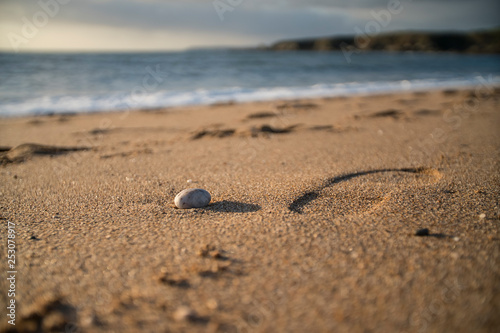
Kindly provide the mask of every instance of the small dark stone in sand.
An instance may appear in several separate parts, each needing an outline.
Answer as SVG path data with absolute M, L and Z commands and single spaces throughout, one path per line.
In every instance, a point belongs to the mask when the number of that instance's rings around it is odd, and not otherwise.
M 223 257 L 221 253 L 217 250 L 213 251 L 212 250 L 209 254 L 212 258 L 217 259 L 221 259 Z
M 158 277 L 157 278 L 159 282 L 164 283 L 170 286 L 182 288 L 189 288 L 190 284 L 188 280 L 179 276 L 175 275 L 171 275 L 166 273 Z
M 419 236 L 429 236 L 430 233 L 428 228 L 425 228 L 417 230 L 416 234 L 414 235 Z
M 264 111 L 260 112 L 248 115 L 247 118 L 250 119 L 257 119 L 266 118 L 275 117 L 278 115 L 274 112 L 273 112 Z
M 33 235 L 34 236 L 32 236 L 28 239 L 33 240 L 40 240 L 40 239 Z

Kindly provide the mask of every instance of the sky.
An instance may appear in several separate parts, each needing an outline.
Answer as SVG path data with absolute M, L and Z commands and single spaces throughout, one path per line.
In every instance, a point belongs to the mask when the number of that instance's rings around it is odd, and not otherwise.
M 279 40 L 308 37 L 346 35 L 354 35 L 367 32 L 378 33 L 403 30 L 462 31 L 498 27 L 500 20 L 500 1 L 495 0 L 265 0 L 19 0 L 0 0 L 0 51 L 18 52 L 89 51 L 146 51 L 179 50 L 203 47 L 241 47 L 267 45 Z

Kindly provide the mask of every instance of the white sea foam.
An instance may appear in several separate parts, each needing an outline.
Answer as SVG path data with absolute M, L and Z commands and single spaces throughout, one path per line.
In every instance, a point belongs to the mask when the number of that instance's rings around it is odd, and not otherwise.
M 290 99 L 353 95 L 354 94 L 377 94 L 391 92 L 475 86 L 487 83 L 493 85 L 500 85 L 500 76 L 485 78 L 475 78 L 456 80 L 421 80 L 385 82 L 368 82 L 364 83 L 356 82 L 329 84 L 320 84 L 304 87 L 282 87 L 260 88 L 255 89 L 235 87 L 215 89 L 200 89 L 192 91 L 160 91 L 140 96 L 134 96 L 130 93 L 119 93 L 88 96 L 46 96 L 14 102 L 0 102 L 0 116 L 18 116 L 36 114 L 97 112 L 102 111 L 113 111 L 181 106 L 210 104 L 233 101 L 238 102 L 265 101 L 284 99 Z

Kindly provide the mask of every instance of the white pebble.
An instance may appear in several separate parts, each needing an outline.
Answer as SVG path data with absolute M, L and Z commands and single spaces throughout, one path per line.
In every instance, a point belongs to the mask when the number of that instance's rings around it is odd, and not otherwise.
M 483 213 L 479 215 L 479 218 L 482 219 L 486 218 L 486 214 Z
M 209 204 L 211 200 L 211 196 L 209 192 L 203 189 L 186 189 L 177 194 L 174 201 L 175 205 L 180 209 L 199 208 L 205 207 Z

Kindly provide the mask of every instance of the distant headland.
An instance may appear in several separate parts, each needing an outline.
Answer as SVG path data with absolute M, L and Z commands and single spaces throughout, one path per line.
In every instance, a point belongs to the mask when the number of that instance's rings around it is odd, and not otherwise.
M 387 33 L 374 35 L 362 34 L 350 36 L 324 37 L 279 41 L 264 49 L 275 51 L 342 51 L 346 52 L 377 51 L 391 51 L 400 52 L 409 51 L 432 52 L 486 53 L 491 54 L 500 53 L 500 28 L 492 30 L 469 32 L 405 32 Z

